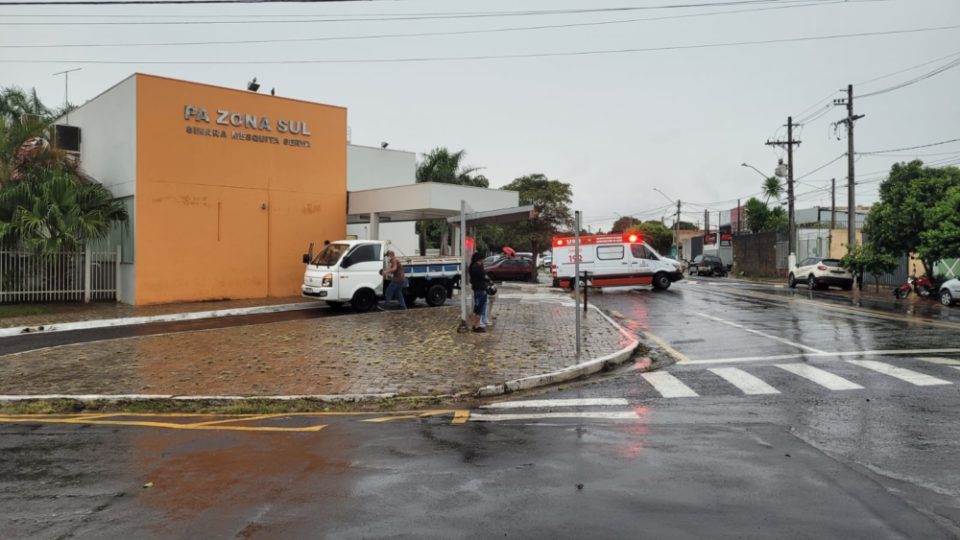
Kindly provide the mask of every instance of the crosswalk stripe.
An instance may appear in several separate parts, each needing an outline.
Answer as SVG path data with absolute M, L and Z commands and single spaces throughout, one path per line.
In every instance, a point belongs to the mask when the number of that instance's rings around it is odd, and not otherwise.
M 936 364 L 952 366 L 960 366 L 960 360 L 950 358 L 938 357 L 928 357 L 924 358 L 920 358 L 921 360 L 932 363 Z
M 481 408 L 492 409 L 519 408 L 541 408 L 564 407 L 597 406 L 623 406 L 628 405 L 628 400 L 621 398 L 584 398 L 580 399 L 558 399 L 536 400 L 517 401 L 497 402 L 481 406 Z
M 664 398 L 687 397 L 698 397 L 697 393 L 668 372 L 647 372 L 640 375 L 649 382 Z
M 793 363 L 791 364 L 777 364 L 776 366 L 794 374 L 807 379 L 819 385 L 831 390 L 845 390 L 862 389 L 863 387 L 836 375 L 818 368 L 802 363 Z
M 751 395 L 780 394 L 778 390 L 760 379 L 738 368 L 713 368 L 708 370 L 724 379 L 738 388 L 745 394 Z
M 638 415 L 633 411 L 583 412 L 570 411 L 570 412 L 537 413 L 519 414 L 484 414 L 474 413 L 469 417 L 469 421 L 494 422 L 500 421 L 521 420 L 562 419 L 614 419 L 618 420 L 627 419 L 637 419 Z
M 846 362 L 890 376 L 918 386 L 949 385 L 951 382 L 915 371 L 891 365 L 886 363 L 868 360 L 849 360 Z

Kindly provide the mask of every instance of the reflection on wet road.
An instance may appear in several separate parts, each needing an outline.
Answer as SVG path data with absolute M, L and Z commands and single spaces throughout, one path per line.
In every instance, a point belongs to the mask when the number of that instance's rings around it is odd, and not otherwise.
M 960 427 L 955 420 L 960 403 L 960 331 L 944 316 L 935 325 L 902 318 L 892 311 L 871 314 L 805 297 L 802 303 L 758 287 L 680 283 L 665 292 L 620 290 L 591 295 L 591 302 L 622 314 L 631 328 L 650 332 L 687 360 L 651 373 L 642 360 L 588 381 L 473 404 L 399 413 L 158 417 L 72 415 L 41 422 L 23 417 L 0 424 L 0 503 L 7 532 L 16 538 L 117 537 L 186 538 L 487 538 L 491 537 L 690 538 L 955 538 L 960 532 Z

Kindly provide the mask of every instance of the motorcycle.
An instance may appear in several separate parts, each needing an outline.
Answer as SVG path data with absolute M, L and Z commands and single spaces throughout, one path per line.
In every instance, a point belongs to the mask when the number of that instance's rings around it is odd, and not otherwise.
M 919 277 L 913 276 L 909 276 L 907 282 L 893 290 L 893 295 L 898 299 L 907 299 L 911 293 L 915 292 L 922 297 L 929 298 L 934 298 L 938 297 L 938 292 L 936 287 L 926 275 Z

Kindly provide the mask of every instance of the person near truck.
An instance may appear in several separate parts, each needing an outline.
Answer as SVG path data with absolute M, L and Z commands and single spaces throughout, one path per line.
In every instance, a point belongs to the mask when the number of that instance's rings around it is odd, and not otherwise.
M 395 295 L 397 299 L 400 310 L 406 310 L 407 308 L 403 294 L 403 286 L 405 279 L 404 270 L 402 265 L 392 250 L 388 250 L 386 254 L 388 258 L 388 262 L 386 272 L 386 276 L 390 281 L 385 294 L 385 305 L 389 305 Z
M 471 286 L 473 293 L 473 312 L 471 315 L 471 321 L 472 331 L 478 333 L 485 333 L 486 329 L 481 324 L 481 318 L 485 313 L 487 301 L 487 282 L 483 262 L 484 256 L 480 253 L 474 253 L 471 259 L 471 263 L 469 269 L 469 277 Z

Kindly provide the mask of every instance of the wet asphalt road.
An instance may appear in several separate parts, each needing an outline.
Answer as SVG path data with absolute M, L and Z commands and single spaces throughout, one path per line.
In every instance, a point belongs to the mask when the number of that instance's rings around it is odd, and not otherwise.
M 454 425 L 450 414 L 366 424 L 370 416 L 284 417 L 245 421 L 244 426 L 328 426 L 312 432 L 188 430 L 111 424 L 10 422 L 0 424 L 0 531 L 12 538 L 581 538 L 956 538 L 960 532 L 960 390 L 960 331 L 947 311 L 934 326 L 900 319 L 892 305 L 886 314 L 867 316 L 836 301 L 757 286 L 701 280 L 679 284 L 665 292 L 618 290 L 590 297 L 604 308 L 622 313 L 632 327 L 656 337 L 685 361 L 659 371 L 681 384 L 654 383 L 632 365 L 585 382 L 496 400 L 599 399 L 611 401 L 525 408 L 515 402 L 501 409 L 472 408 L 470 421 Z M 815 370 L 812 380 L 790 371 L 797 363 Z M 744 388 L 775 393 L 747 394 Z M 501 412 L 523 417 L 490 416 Z M 544 417 L 563 412 L 568 418 Z

